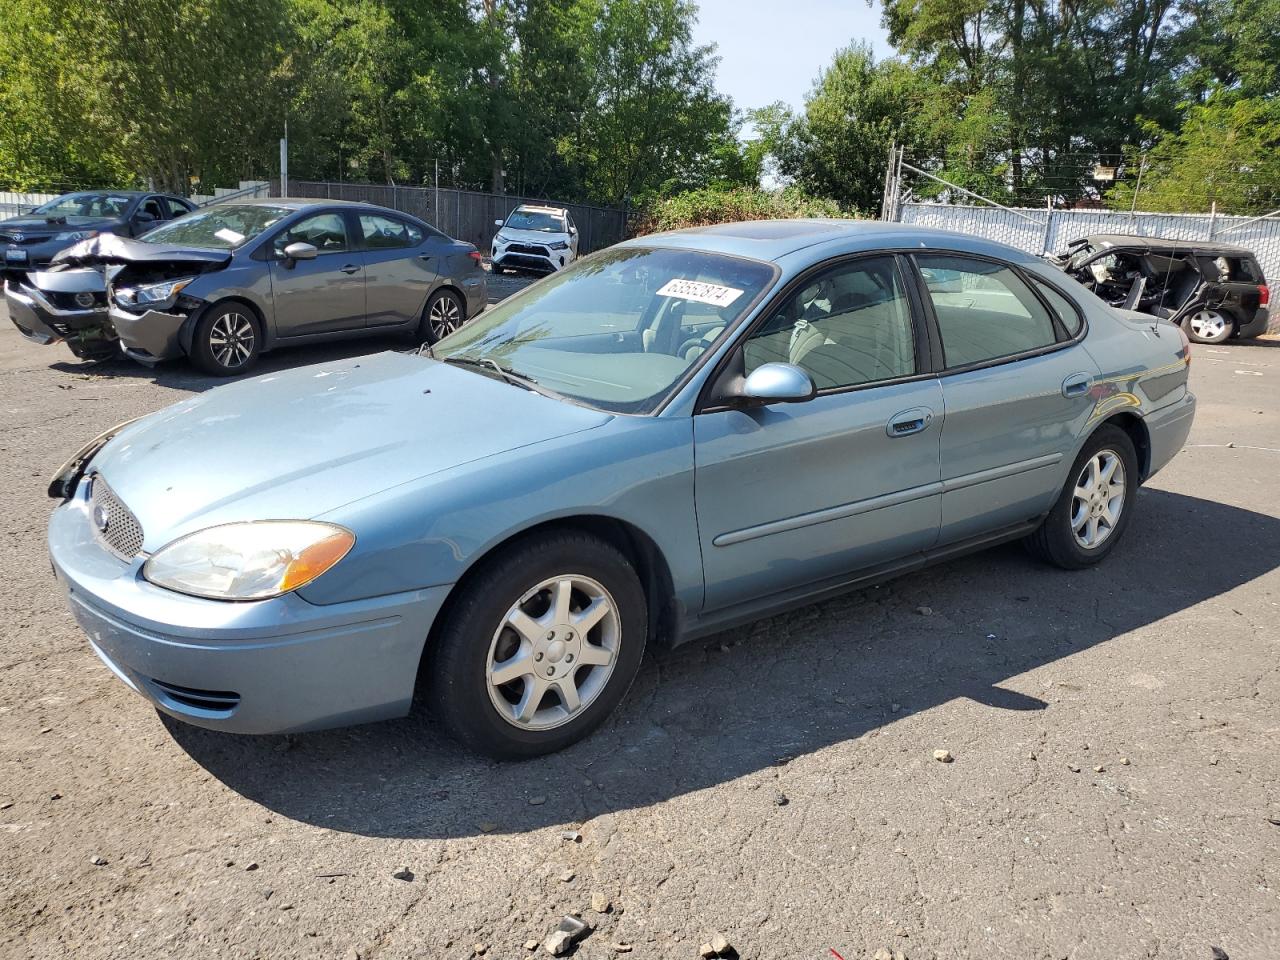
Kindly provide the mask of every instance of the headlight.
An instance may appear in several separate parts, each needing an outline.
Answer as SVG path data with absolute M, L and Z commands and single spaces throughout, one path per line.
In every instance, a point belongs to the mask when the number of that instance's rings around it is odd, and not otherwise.
M 174 299 L 180 291 L 190 284 L 195 279 L 191 277 L 128 288 L 121 288 L 114 291 L 115 298 L 119 303 L 142 305 L 155 305 L 168 303 Z
M 549 244 L 550 249 L 557 250 L 563 250 L 569 248 L 569 243 L 566 241 L 556 241 Z
M 332 524 L 312 521 L 273 520 L 267 521 L 231 523 L 202 530 L 179 539 L 156 552 L 143 566 L 143 577 L 158 586 L 189 595 L 218 600 L 257 600 L 280 596 L 310 583 L 338 563 L 354 545 L 355 537 L 349 530 Z
M 87 231 L 75 231 L 60 233 L 54 237 L 54 242 L 70 242 L 93 238 L 97 236 L 99 232 L 94 230 Z
M 500 243 L 504 244 L 510 242 L 509 238 L 508 238 L 501 233 L 495 234 L 494 241 L 496 243 Z

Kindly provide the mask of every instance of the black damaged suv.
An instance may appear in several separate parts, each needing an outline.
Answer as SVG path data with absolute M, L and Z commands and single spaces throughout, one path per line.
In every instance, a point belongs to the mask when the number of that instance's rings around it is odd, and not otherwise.
M 1269 289 L 1255 255 L 1246 248 L 1220 243 L 1174 240 L 1100 233 L 1071 242 L 1066 253 L 1051 260 L 1063 270 L 1116 308 L 1153 315 L 1179 323 L 1193 342 L 1218 344 L 1232 337 L 1249 338 L 1267 332 Z

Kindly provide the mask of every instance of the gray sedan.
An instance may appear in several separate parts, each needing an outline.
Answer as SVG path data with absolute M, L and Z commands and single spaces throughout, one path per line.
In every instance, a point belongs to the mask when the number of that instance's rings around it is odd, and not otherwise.
M 1046 264 L 998 243 L 896 224 L 784 221 L 726 225 L 635 239 L 588 257 L 511 297 L 421 354 L 389 353 L 279 373 L 205 392 L 90 443 L 54 479 L 50 545 L 55 569 L 96 652 L 123 681 L 168 714 L 199 725 L 242 733 L 286 732 L 404 715 L 418 693 L 450 732 L 481 751 L 520 758 L 564 747 L 598 726 L 627 693 L 647 645 L 677 643 L 1003 541 L 1023 540 L 1033 555 L 1068 571 L 1097 564 L 1117 548 L 1135 515 L 1137 489 L 1181 449 L 1195 416 L 1186 336 L 1165 319 L 1129 320 Z M 1092 589 L 1064 576 L 1062 591 Z
M 452 239 L 413 216 L 373 205 L 328 201 L 275 199 L 215 205 L 152 231 L 137 241 L 110 235 L 80 243 L 56 256 L 55 263 L 106 270 L 110 325 L 125 354 L 146 364 L 185 355 L 208 373 L 223 376 L 247 372 L 263 351 L 319 341 L 402 331 L 430 344 L 449 334 L 485 307 L 487 301 L 482 257 L 473 245 Z

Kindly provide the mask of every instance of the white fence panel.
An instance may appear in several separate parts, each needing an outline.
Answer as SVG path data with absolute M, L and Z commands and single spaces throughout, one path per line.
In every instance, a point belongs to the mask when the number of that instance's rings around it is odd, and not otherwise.
M 1257 256 L 1271 290 L 1271 332 L 1280 331 L 1280 219 L 1272 218 L 1249 223 L 1250 217 L 1195 214 L 1128 213 L 1102 210 L 1048 210 L 1044 208 L 1019 208 L 1017 212 L 995 207 L 909 202 L 900 206 L 900 221 L 993 239 L 1035 255 L 1064 252 L 1069 242 L 1091 234 L 1110 233 L 1147 236 L 1190 241 L 1211 240 L 1246 247 Z
M 55 198 L 60 194 L 0 191 L 0 218 L 5 218 L 25 214 L 35 207 Z

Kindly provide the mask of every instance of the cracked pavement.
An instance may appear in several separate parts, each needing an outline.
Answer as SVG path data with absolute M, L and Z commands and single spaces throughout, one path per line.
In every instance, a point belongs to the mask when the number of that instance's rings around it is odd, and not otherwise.
M 595 927 L 574 955 L 599 960 L 626 943 L 632 958 L 696 958 L 699 945 L 721 932 L 744 958 L 869 958 L 880 946 L 925 958 L 1207 960 L 1214 945 L 1236 960 L 1280 957 L 1280 818 L 1280 616 L 1280 342 L 1195 348 L 1191 380 L 1202 405 L 1187 449 L 1142 492 L 1126 539 L 1101 568 L 1070 574 L 1038 565 L 1010 545 L 669 651 L 651 651 L 624 706 L 595 737 L 556 756 L 521 764 L 493 764 L 456 749 L 421 718 L 286 738 L 225 736 L 163 720 L 94 658 L 51 578 L 44 546 L 46 477 L 82 442 L 114 423 L 172 402 L 210 383 L 180 363 L 152 371 L 124 362 L 82 369 L 62 347 L 36 348 L 3 323 L 0 339 L 0 461 L 5 521 L 0 558 L 0 958 L 414 958 L 517 957 L 574 909 Z M 266 357 L 264 370 L 404 346 L 385 339 L 306 349 Z M 607 894 L 612 912 L 592 913 L 592 892 Z

